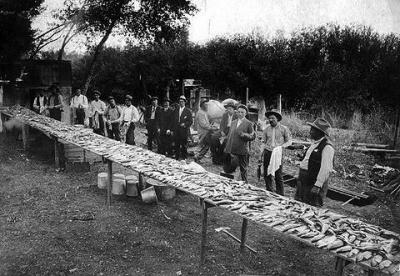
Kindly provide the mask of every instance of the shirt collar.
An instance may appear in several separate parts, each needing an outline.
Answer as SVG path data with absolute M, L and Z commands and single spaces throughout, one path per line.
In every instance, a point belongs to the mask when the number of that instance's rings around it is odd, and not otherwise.
M 317 145 L 324 139 L 326 138 L 324 137 L 320 138 L 320 139 L 313 142 L 313 145 Z

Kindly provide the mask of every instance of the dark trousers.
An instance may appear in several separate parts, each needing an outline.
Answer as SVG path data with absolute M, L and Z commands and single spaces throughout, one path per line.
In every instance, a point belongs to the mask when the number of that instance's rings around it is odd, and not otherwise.
M 323 202 L 326 196 L 328 189 L 328 181 L 325 182 L 320 190 L 319 194 L 313 194 L 312 195 L 311 190 L 314 185 L 316 180 L 309 177 L 307 171 L 301 169 L 299 173 L 299 177 L 297 181 L 297 187 L 295 197 L 296 200 L 312 205 L 312 206 L 321 207 L 323 206 Z
M 134 136 L 135 125 L 134 123 L 130 123 L 129 127 L 126 133 L 126 144 L 135 145 L 135 134 Z
M 94 127 L 93 131 L 94 133 L 104 136 L 104 121 L 103 116 L 99 115 L 98 117 L 99 123 L 99 127 L 95 129 Z M 92 125 L 94 122 L 94 118 L 92 118 Z
M 57 108 L 51 108 L 50 110 L 49 108 L 50 118 L 52 118 L 56 120 L 61 121 L 61 111 L 62 113 L 61 109 Z
M 282 164 L 276 172 L 275 170 L 275 176 L 269 175 L 267 175 L 268 168 L 270 161 L 272 152 L 267 150 L 264 150 L 264 158 L 263 162 L 264 174 L 264 178 L 266 186 L 266 190 L 271 191 L 273 191 L 273 187 L 275 184 L 276 188 L 276 193 L 281 194 L 279 195 L 284 195 L 283 177 L 282 174 Z
M 76 108 L 75 111 L 76 116 L 75 120 L 75 124 L 79 124 L 83 125 L 84 124 L 85 116 L 85 110 L 80 108 Z
M 247 183 L 248 182 L 247 175 L 247 168 L 249 161 L 249 155 L 236 155 L 238 158 L 240 171 L 241 175 L 241 179 L 245 182 Z
M 118 122 L 111 124 L 111 129 L 108 129 L 108 137 L 115 140 L 119 141 L 121 140 L 120 123 Z
M 159 141 L 159 137 L 155 124 L 155 120 L 150 120 L 148 124 L 147 125 L 147 130 L 148 134 L 147 145 L 149 150 L 152 150 L 152 145 L 154 140 L 158 145 Z
M 169 135 L 165 134 L 165 131 L 163 131 L 160 136 L 159 138 L 158 153 L 165 155 L 167 154 L 171 154 L 172 152 L 172 139 L 171 135 Z
M 188 140 L 188 129 L 184 128 L 180 128 L 177 132 L 175 138 L 175 158 L 178 160 L 180 158 L 186 159 L 188 154 L 187 152 Z

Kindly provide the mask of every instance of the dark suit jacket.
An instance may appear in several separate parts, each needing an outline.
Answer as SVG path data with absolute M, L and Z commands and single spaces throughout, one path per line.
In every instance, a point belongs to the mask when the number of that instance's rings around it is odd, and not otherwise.
M 158 123 L 159 118 L 160 114 L 161 107 L 159 106 L 156 107 L 155 116 L 155 118 L 154 122 L 151 122 L 150 117 L 151 119 L 151 115 L 152 105 L 150 105 L 146 107 L 146 110 L 144 114 L 144 117 L 146 124 L 147 127 L 152 127 L 159 128 Z M 149 123 L 153 123 L 155 125 L 149 125 Z
M 249 141 L 254 140 L 256 136 L 256 134 L 254 131 L 252 122 L 245 118 L 244 117 L 241 123 L 238 128 L 237 125 L 238 121 L 237 119 L 232 122 L 225 149 L 226 154 L 227 153 L 241 155 L 245 155 L 249 154 Z
M 165 111 L 164 108 L 161 108 L 159 112 L 159 116 L 157 118 L 157 123 L 158 127 L 160 130 L 161 134 L 166 134 L 164 133 L 168 130 L 173 131 L 173 116 L 174 114 L 172 109 L 168 108 L 169 109 Z
M 225 112 L 222 117 L 220 125 L 220 131 L 224 132 L 226 136 L 227 134 L 228 136 L 229 129 L 227 125 L 228 123 L 228 112 Z M 232 116 L 232 123 L 236 118 L 237 120 L 237 116 L 235 112 Z
M 173 126 L 175 134 L 179 136 L 186 135 L 186 137 L 189 133 L 189 129 L 190 127 L 193 123 L 192 113 L 191 113 L 190 109 L 189 109 L 185 107 L 182 112 L 182 113 L 179 119 L 179 108 L 174 109 L 173 122 Z M 184 125 L 184 127 L 181 127 L 182 122 Z

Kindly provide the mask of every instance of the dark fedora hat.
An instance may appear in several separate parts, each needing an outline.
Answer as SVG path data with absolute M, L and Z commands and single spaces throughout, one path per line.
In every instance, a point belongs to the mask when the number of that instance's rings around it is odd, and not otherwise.
M 207 99 L 203 99 L 202 101 L 201 99 L 200 105 L 201 107 L 208 102 L 210 101 Z
M 274 109 L 271 110 L 266 112 L 265 115 L 267 118 L 271 115 L 273 115 L 277 117 L 278 121 L 281 121 L 282 120 L 282 116 L 280 112 L 278 111 L 280 110 Z
M 101 92 L 99 90 L 95 90 L 94 93 L 94 95 L 98 95 L 101 96 Z
M 237 109 L 242 108 L 246 110 L 246 113 L 248 113 L 248 109 L 246 105 L 240 104 L 237 108 Z
M 328 136 L 329 136 L 329 128 L 331 128 L 331 126 L 329 122 L 322 118 L 318 118 L 313 122 L 308 122 L 306 123 L 312 127 L 313 127 L 322 132 Z

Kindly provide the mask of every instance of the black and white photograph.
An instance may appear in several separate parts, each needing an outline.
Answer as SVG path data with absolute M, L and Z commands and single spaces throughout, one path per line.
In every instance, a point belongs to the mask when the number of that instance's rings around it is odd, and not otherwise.
M 167 275 L 174 276 L 197 275 L 255 276 L 268 275 L 307 276 L 311 275 L 362 276 L 400 275 L 400 0 L 0 0 L 0 275 L 97 275 Z

